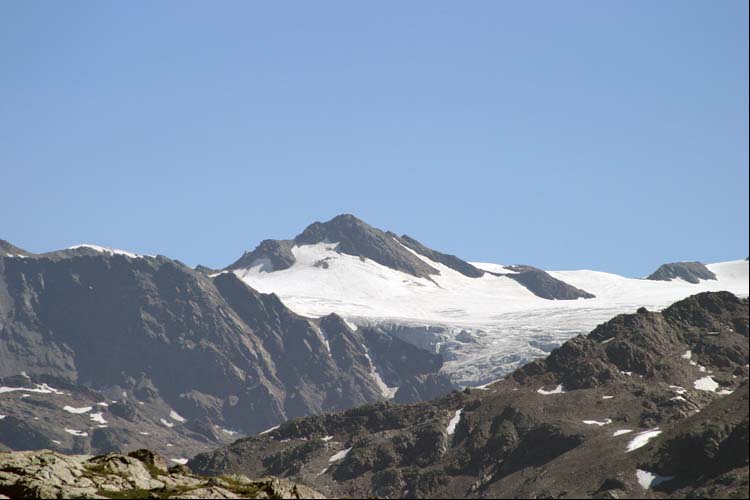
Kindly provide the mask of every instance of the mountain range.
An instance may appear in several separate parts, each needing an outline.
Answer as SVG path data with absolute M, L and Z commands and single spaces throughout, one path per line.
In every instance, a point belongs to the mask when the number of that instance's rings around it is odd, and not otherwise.
M 617 422 L 639 422 L 634 434 L 656 424 L 693 425 L 691 413 L 730 415 L 747 395 L 747 300 L 748 261 L 703 264 L 698 262 L 667 263 L 643 280 L 594 271 L 546 271 L 527 264 L 506 265 L 471 262 L 432 249 L 409 236 L 377 229 L 349 214 L 325 222 L 314 222 L 292 240 L 266 240 L 223 269 L 191 268 L 177 260 L 86 244 L 38 255 L 0 239 L 0 451 L 49 449 L 70 454 L 97 454 L 149 448 L 176 464 L 187 463 L 198 473 L 286 476 L 330 495 L 402 496 L 596 494 L 609 490 L 635 491 L 630 475 L 608 490 L 595 489 L 591 482 L 570 482 L 564 491 L 540 479 L 524 479 L 525 490 L 514 473 L 554 464 L 556 478 L 571 464 L 585 464 L 595 452 L 578 428 L 584 419 L 608 424 L 581 424 L 590 432 Z M 662 408 L 663 392 L 657 381 L 689 392 L 676 394 L 692 407 L 676 416 Z M 532 457 L 537 442 L 558 440 L 556 456 Z M 635 463 L 658 477 L 680 477 L 667 466 Z M 612 398 L 598 400 L 592 390 L 606 386 Z M 600 415 L 605 400 L 617 417 Z M 564 467 L 555 461 L 558 456 L 574 457 Z M 477 418 L 477 435 L 464 428 Z M 642 408 L 652 408 L 653 419 L 645 419 Z M 635 464 L 618 461 L 624 471 Z M 613 338 L 599 338 L 606 329 Z

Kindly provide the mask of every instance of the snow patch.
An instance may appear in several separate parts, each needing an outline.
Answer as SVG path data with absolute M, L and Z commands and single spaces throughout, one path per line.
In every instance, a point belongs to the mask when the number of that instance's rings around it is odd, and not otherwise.
M 344 459 L 348 454 L 351 450 L 353 448 L 349 448 L 341 451 L 335 454 L 329 458 L 329 463 L 331 463 Z
M 604 426 L 612 423 L 612 419 L 605 419 L 604 421 L 590 420 L 583 420 L 582 422 L 587 425 L 591 425 Z
M 674 476 L 660 476 L 644 470 L 638 469 L 636 471 L 636 475 L 639 485 L 644 489 L 648 489 L 656 486 L 662 483 L 672 480 Z
M 279 425 L 275 425 L 277 426 L 272 427 L 261 432 L 257 435 L 263 435 L 267 434 L 276 430 L 281 426 Z
M 563 394 L 565 393 L 565 391 L 562 384 L 556 386 L 555 389 L 548 391 L 543 388 L 538 388 L 536 392 L 542 395 Z
M 632 430 L 628 429 L 620 429 L 622 430 L 618 430 L 613 433 L 613 437 L 617 437 L 618 436 L 627 434 L 632 432 Z
M 185 465 L 188 463 L 188 459 L 180 458 L 171 458 L 170 460 L 175 463 L 181 465 Z
M 635 435 L 635 437 L 628 443 L 627 448 L 628 453 L 640 448 L 644 446 L 651 440 L 655 438 L 660 435 L 662 432 L 658 427 L 651 430 L 641 432 Z
M 175 424 L 170 422 L 163 418 L 160 418 L 160 422 L 167 427 L 170 428 L 174 427 Z
M 100 424 L 105 424 L 109 423 L 103 418 L 103 412 L 99 412 L 97 413 L 93 413 L 89 416 L 91 420 Z
M 93 409 L 91 406 L 83 407 L 78 408 L 69 406 L 66 406 L 62 409 L 65 411 L 74 414 L 83 414 L 87 413 Z
M 715 392 L 719 388 L 719 384 L 710 376 L 707 376 L 694 381 L 694 388 L 698 390 L 706 391 L 711 392 Z
M 457 426 L 460 421 L 463 411 L 463 409 L 460 409 L 455 412 L 454 417 L 450 420 L 448 425 L 446 431 L 448 435 L 453 435 L 455 432 Z

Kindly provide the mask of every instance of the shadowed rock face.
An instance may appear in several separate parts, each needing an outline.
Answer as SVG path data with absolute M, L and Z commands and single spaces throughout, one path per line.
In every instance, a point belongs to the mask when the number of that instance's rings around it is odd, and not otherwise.
M 336 315 L 316 321 L 294 314 L 273 294 L 259 294 L 229 272 L 210 277 L 164 257 L 131 257 L 81 248 L 22 258 L 0 257 L 0 387 L 17 388 L 0 396 L 0 442 L 12 449 L 49 447 L 61 451 L 87 453 L 149 445 L 178 456 L 222 444 L 236 432 L 247 434 L 261 431 L 287 419 L 332 410 L 340 410 L 384 399 L 383 392 L 373 376 L 374 367 L 366 355 L 368 338 L 352 330 Z M 437 371 L 443 362 L 426 352 L 402 345 L 401 353 L 409 353 L 409 360 L 391 359 L 379 343 L 371 348 L 375 366 L 380 364 L 395 386 L 408 377 Z M 91 409 L 79 415 L 62 410 L 66 406 Z M 46 383 L 56 391 L 34 392 L 41 383 Z M 100 411 L 106 424 L 89 418 Z M 169 417 L 174 409 L 186 422 Z M 380 342 L 398 342 L 384 337 L 372 338 Z M 65 426 L 86 436 L 66 433 Z
M 141 449 L 127 455 L 115 453 L 95 457 L 76 455 L 64 455 L 46 450 L 34 452 L 19 452 L 0 454 L 0 498 L 199 498 L 283 498 L 287 499 L 306 498 L 323 498 L 320 494 L 310 488 L 281 479 L 269 478 L 254 480 L 238 475 L 209 478 L 195 476 L 184 466 L 175 466 L 169 469 L 164 458 L 146 449 Z
M 716 275 L 711 271 L 701 262 L 679 262 L 675 263 L 662 264 L 656 271 L 646 278 L 650 280 L 665 281 L 669 281 L 679 278 L 691 283 L 696 284 L 703 280 L 717 280 Z
M 517 265 L 508 267 L 516 273 L 504 275 L 521 284 L 537 296 L 549 300 L 575 300 L 579 298 L 589 299 L 596 296 L 583 290 L 575 287 L 553 277 L 546 272 L 540 269 L 525 265 Z
M 209 474 L 233 472 L 258 475 L 274 472 L 313 485 L 325 495 L 361 497 L 378 495 L 396 498 L 431 497 L 468 498 L 623 498 L 748 497 L 748 301 L 727 293 L 703 293 L 678 302 L 661 313 L 644 311 L 621 315 L 553 351 L 547 359 L 535 361 L 485 389 L 463 390 L 425 404 L 398 405 L 381 403 L 343 412 L 293 420 L 265 435 L 243 439 L 216 451 L 199 455 L 188 464 L 194 471 Z M 671 478 L 647 489 L 643 485 L 644 474 Z

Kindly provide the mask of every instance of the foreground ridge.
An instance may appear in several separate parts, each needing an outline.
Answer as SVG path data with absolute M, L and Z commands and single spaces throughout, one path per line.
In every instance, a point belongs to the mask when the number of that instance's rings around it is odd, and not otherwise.
M 210 478 L 199 477 L 193 474 L 183 464 L 168 468 L 164 458 L 146 449 L 141 449 L 127 455 L 114 453 L 94 457 L 86 455 L 64 455 L 48 450 L 29 452 L 0 453 L 0 498 L 236 498 L 324 498 L 312 489 L 282 479 L 268 478 L 253 480 L 241 475 L 232 475 Z

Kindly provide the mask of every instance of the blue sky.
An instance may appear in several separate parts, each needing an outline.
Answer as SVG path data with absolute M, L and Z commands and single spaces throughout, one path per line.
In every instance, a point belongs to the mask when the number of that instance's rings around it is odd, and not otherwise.
M 429 246 L 472 260 L 531 264 L 550 269 L 593 268 L 641 277 L 666 260 L 720 261 L 748 256 L 748 5 L 742 1 L 625 1 L 597 2 L 185 2 L 1 2 L 0 13 L 0 237 L 32 251 L 44 251 L 86 242 L 175 257 L 189 264 L 226 265 L 263 239 L 293 237 L 312 221 L 352 212 L 375 226 L 414 236 Z

